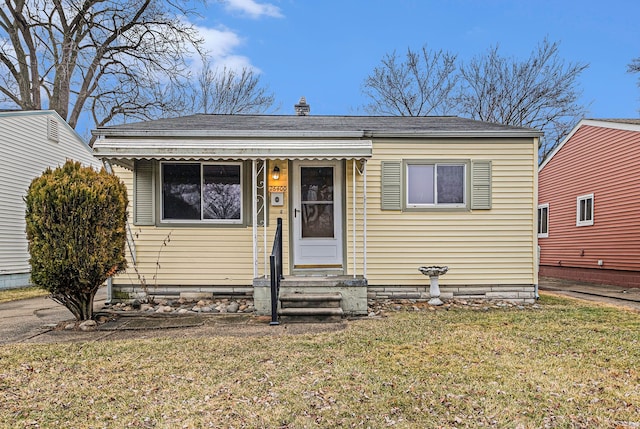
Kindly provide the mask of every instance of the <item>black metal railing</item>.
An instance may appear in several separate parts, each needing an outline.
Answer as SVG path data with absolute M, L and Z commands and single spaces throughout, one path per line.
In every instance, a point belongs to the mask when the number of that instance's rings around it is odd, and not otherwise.
M 277 218 L 277 226 L 272 251 L 270 257 L 270 275 L 271 297 L 271 320 L 270 325 L 279 325 L 277 310 L 280 286 L 280 281 L 284 278 L 282 274 L 282 218 Z

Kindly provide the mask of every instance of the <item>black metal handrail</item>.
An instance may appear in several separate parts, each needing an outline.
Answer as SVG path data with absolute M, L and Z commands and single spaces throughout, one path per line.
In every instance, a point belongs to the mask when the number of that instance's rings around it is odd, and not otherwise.
M 270 325 L 279 325 L 277 310 L 278 302 L 279 298 L 280 282 L 283 278 L 282 271 L 282 218 L 278 218 L 276 232 L 270 258 L 270 275 L 271 297 L 271 320 Z

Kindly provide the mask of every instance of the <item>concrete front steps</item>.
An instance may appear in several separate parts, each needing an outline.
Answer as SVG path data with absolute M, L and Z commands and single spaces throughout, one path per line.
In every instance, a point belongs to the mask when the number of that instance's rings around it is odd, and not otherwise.
M 334 321 L 340 318 L 367 315 L 367 280 L 362 277 L 327 275 L 285 275 L 280 284 L 280 290 L 278 302 L 278 316 L 285 316 L 280 320 L 295 321 L 309 321 L 314 322 L 327 320 Z M 270 278 L 255 278 L 253 282 L 254 292 L 254 304 L 257 315 L 271 315 L 271 301 Z
M 280 305 L 278 312 L 281 322 L 299 322 L 304 323 L 335 322 L 339 322 L 342 318 L 344 314 L 341 307 L 342 295 L 340 292 L 282 292 L 279 297 Z

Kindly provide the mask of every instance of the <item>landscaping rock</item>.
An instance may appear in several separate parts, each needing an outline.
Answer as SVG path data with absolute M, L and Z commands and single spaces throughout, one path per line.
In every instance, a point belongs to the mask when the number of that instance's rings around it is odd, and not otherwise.
M 87 320 L 81 323 L 80 322 L 79 329 L 83 331 L 88 331 L 96 329 L 97 323 L 95 320 Z

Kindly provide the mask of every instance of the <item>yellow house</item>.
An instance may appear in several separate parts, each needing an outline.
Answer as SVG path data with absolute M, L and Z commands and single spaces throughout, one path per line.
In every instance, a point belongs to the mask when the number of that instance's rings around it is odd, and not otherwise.
M 430 280 L 417 269 L 422 266 L 445 265 L 450 270 L 439 279 L 441 297 L 505 299 L 521 302 L 534 302 L 537 282 L 536 194 L 538 131 L 453 117 L 310 116 L 303 113 L 295 115 L 198 115 L 105 127 L 95 130 L 94 154 L 112 165 L 130 191 L 130 269 L 114 278 L 112 287 L 114 299 L 131 299 L 141 292 L 143 278 L 148 292 L 157 295 L 251 295 L 259 315 L 271 313 L 270 262 L 279 217 L 282 225 L 282 294 L 314 292 L 337 297 L 341 310 L 348 314 L 367 314 L 367 298 L 430 298 Z

